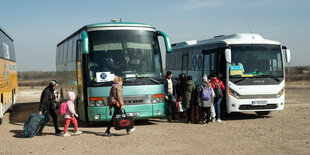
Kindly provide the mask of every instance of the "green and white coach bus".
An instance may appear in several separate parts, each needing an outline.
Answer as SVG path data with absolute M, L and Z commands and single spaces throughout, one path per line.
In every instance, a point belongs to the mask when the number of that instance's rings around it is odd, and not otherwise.
M 61 99 L 65 99 L 67 91 L 72 91 L 77 94 L 76 107 L 81 120 L 89 123 L 110 120 L 111 118 L 107 104 L 110 89 L 113 83 L 114 76 L 118 76 L 123 78 L 123 92 L 126 112 L 130 115 L 134 115 L 135 119 L 141 119 L 157 117 L 164 117 L 164 91 L 162 82 L 163 72 L 161 54 L 158 37 L 162 36 L 165 43 L 167 52 L 171 52 L 171 46 L 170 41 L 167 35 L 161 31 L 157 31 L 153 26 L 147 24 L 124 22 L 110 22 L 108 23 L 102 23 L 87 25 L 83 27 L 62 41 L 57 45 L 56 62 L 56 79 L 59 84 L 59 91 Z

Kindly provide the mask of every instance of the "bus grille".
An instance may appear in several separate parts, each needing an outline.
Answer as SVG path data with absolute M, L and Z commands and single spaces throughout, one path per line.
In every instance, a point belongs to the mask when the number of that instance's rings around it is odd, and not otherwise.
M 239 108 L 239 110 L 255 110 L 270 109 L 276 109 L 277 108 L 277 104 L 266 104 L 268 105 L 259 106 L 245 105 L 241 105 Z
M 124 104 L 127 105 L 132 105 L 145 104 L 142 95 L 141 97 L 139 96 L 137 97 L 124 97 Z
M 266 95 L 262 94 L 264 95 L 240 95 L 238 99 L 258 99 L 273 98 L 278 98 L 277 94 L 264 94 Z

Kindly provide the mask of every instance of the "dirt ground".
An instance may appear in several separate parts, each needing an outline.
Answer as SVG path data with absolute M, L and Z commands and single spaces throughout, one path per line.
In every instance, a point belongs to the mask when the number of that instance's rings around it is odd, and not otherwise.
M 136 131 L 130 135 L 126 135 L 124 131 L 116 131 L 112 128 L 111 132 L 117 134 L 112 137 L 106 137 L 102 136 L 106 128 L 106 124 L 97 124 L 91 127 L 81 124 L 80 129 L 84 133 L 78 136 L 64 137 L 57 136 L 53 134 L 54 130 L 51 121 L 44 130 L 47 136 L 37 136 L 33 138 L 24 138 L 22 130 L 24 122 L 31 113 L 38 112 L 38 102 L 43 88 L 20 88 L 18 102 L 13 113 L 6 113 L 2 124 L 0 127 L 0 154 L 168 154 L 251 154 L 310 154 L 310 94 L 310 83 L 290 83 L 286 88 L 286 103 L 284 111 L 273 112 L 267 116 L 257 116 L 254 112 L 244 113 L 234 113 L 223 119 L 222 123 L 196 124 L 185 124 L 177 121 L 170 123 L 163 119 L 152 119 L 145 121 L 136 121 Z M 63 119 L 59 119 L 59 124 L 63 130 Z M 71 126 L 70 131 L 74 129 Z

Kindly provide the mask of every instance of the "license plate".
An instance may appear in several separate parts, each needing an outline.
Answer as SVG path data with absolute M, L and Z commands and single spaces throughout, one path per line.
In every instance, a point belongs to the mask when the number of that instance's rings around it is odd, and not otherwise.
M 267 101 L 252 101 L 252 104 L 253 106 L 258 105 L 267 105 Z
M 126 114 L 129 116 L 139 116 L 139 112 L 131 112 Z

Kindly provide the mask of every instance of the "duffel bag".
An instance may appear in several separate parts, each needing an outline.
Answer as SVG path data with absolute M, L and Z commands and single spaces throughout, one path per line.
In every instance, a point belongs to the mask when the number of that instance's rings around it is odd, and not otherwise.
M 124 108 L 124 113 L 120 114 L 117 114 L 115 118 L 113 118 L 114 120 L 114 126 L 115 130 L 128 129 L 130 129 L 134 127 L 134 117 L 132 116 L 128 116 L 126 113 L 125 109 Z

